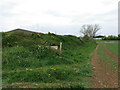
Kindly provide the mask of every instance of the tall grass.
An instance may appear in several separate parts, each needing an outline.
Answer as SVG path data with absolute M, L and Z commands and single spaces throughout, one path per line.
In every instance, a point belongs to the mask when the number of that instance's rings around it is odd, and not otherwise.
M 68 87 L 89 87 L 89 83 L 87 82 L 87 78 L 92 76 L 92 65 L 89 64 L 91 57 L 90 55 L 96 46 L 96 43 L 93 41 L 83 41 L 81 40 L 77 37 L 69 35 L 66 35 L 62 36 L 49 33 L 50 34 L 45 34 L 37 33 L 38 34 L 33 33 L 31 34 L 11 32 L 9 33 L 4 33 L 3 36 L 3 55 L 2 53 L 3 58 L 2 62 L 3 66 L 3 82 L 6 88 L 7 82 L 9 87 L 11 82 L 12 83 L 20 82 L 35 83 L 57 83 L 56 86 L 60 83 L 66 82 Z M 46 48 L 46 46 L 54 45 L 58 45 L 58 47 L 61 41 L 63 43 L 62 52 L 58 50 L 53 50 L 49 48 Z M 77 82 L 79 83 L 74 83 Z M 38 87 L 41 85 L 37 86 Z M 51 86 L 46 86 L 49 87 Z

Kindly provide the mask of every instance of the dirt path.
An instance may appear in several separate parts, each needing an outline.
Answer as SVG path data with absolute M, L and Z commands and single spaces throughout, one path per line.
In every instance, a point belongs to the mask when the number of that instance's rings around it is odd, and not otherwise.
M 101 61 L 100 57 L 97 52 L 99 45 L 98 45 L 95 50 L 94 53 L 92 60 L 92 65 L 94 65 L 94 71 L 93 69 L 94 77 L 92 78 L 91 87 L 92 88 L 118 88 L 118 73 L 116 71 L 112 70 L 111 69 L 108 64 L 106 64 L 102 59 Z
M 104 47 L 106 54 L 110 56 L 110 57 L 118 62 L 118 58 L 119 60 L 120 58 L 108 49 L 104 43 Z

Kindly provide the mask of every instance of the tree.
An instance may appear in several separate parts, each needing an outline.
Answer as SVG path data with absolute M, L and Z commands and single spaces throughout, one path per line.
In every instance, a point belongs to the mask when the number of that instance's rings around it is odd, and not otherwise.
M 105 36 L 101 39 L 106 40 L 120 40 L 120 34 L 117 36 L 110 35 L 106 37 Z
M 120 34 L 118 34 L 118 40 L 120 40 Z
M 101 28 L 98 24 L 92 25 L 88 25 L 90 24 L 86 25 L 83 25 L 81 28 L 80 33 L 81 33 L 85 36 L 86 35 L 91 38 L 95 37 L 97 34 L 97 33 Z

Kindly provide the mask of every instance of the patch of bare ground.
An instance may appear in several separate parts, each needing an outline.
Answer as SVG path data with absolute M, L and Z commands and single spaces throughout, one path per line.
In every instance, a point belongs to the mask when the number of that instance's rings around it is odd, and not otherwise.
M 17 83 L 13 83 L 6 85 L 9 86 L 12 88 L 17 88 L 15 87 L 20 88 L 36 88 L 41 87 L 43 85 L 47 87 L 54 86 L 58 84 L 56 83 L 48 83 L 40 85 L 42 84 L 40 83 L 35 83 L 21 82 L 15 82 Z M 67 85 L 63 83 L 59 83 L 60 86 L 62 87 L 66 87 L 70 88 L 70 84 L 67 84 Z M 44 87 L 42 87 L 42 88 L 43 88 Z
M 33 84 L 25 82 L 15 82 L 17 83 L 12 83 L 7 85 L 12 87 L 10 88 L 17 88 L 15 87 L 20 88 L 36 88 Z
M 110 57 L 118 62 L 118 58 L 119 60 L 120 58 L 108 49 L 104 43 L 104 47 L 106 54 L 110 56 Z
M 102 60 L 101 59 L 97 52 L 99 45 L 98 45 L 95 50 L 94 53 L 93 57 L 92 58 L 92 64 L 94 67 L 93 71 L 94 75 L 94 76 L 91 80 L 91 85 L 90 83 L 91 88 L 118 88 L 118 73 L 110 68 L 111 67 Z

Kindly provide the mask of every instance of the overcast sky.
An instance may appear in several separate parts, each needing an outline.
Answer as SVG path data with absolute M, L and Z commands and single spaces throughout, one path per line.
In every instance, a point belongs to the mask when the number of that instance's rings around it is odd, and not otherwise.
M 102 27 L 100 31 L 99 30 L 99 34 L 104 35 L 117 35 L 118 33 L 118 0 L 0 0 L 0 31 L 7 31 L 12 30 L 18 28 L 26 29 L 45 33 L 50 32 L 58 34 L 66 34 L 77 35 L 77 36 L 81 35 L 79 32 L 82 25 L 87 24 L 98 24 Z

